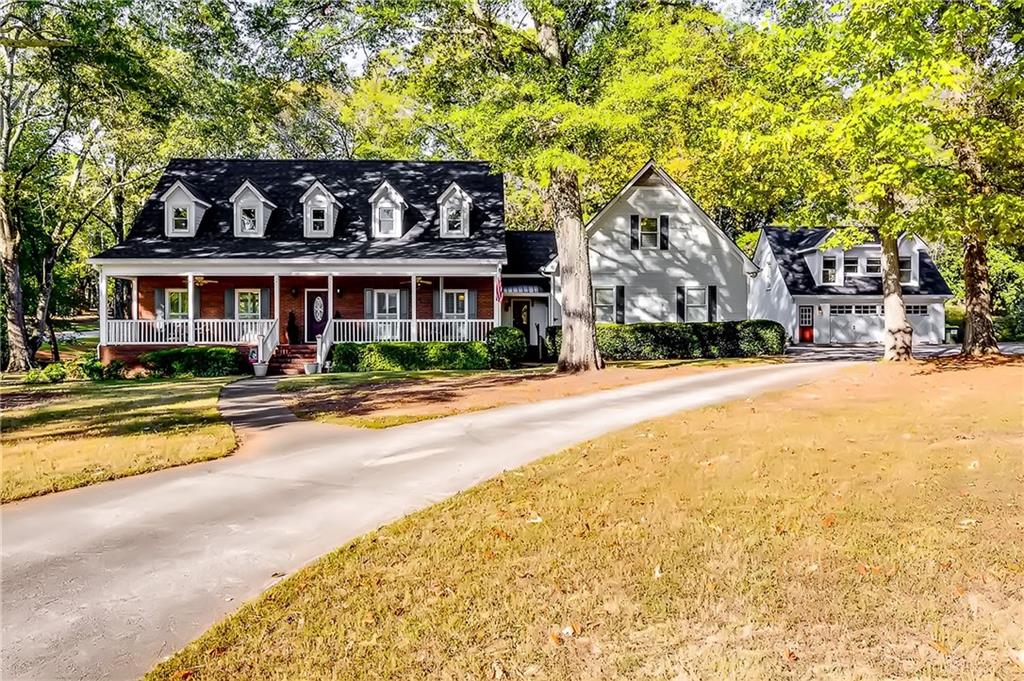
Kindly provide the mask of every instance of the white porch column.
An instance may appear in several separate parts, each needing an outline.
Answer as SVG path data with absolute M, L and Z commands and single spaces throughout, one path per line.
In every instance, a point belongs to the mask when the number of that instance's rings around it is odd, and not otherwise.
M 138 319 L 138 277 L 134 277 L 131 279 L 132 285 L 132 291 L 131 312 L 130 310 L 131 319 L 136 320 Z
M 334 313 L 334 300 L 335 296 L 334 287 L 334 279 L 333 274 L 328 274 L 327 287 L 328 287 L 327 306 L 327 317 L 329 325 L 333 325 Z
M 107 345 L 107 276 L 101 269 L 99 273 L 98 286 L 98 303 L 99 325 L 99 345 Z
M 280 276 L 275 274 L 273 278 L 274 287 L 273 296 L 273 311 L 274 317 L 278 322 L 278 341 L 280 341 L 280 322 L 281 318 L 280 301 Z
M 411 294 L 410 298 L 411 316 L 411 341 L 418 341 L 417 305 L 418 276 L 414 274 L 411 277 Z
M 187 277 L 188 323 L 188 345 L 195 345 L 195 331 L 194 320 L 195 316 L 194 303 L 194 273 L 189 273 Z
M 493 303 L 493 319 L 494 327 L 496 328 L 501 325 L 501 314 L 502 302 L 498 300 L 497 293 L 501 275 L 501 270 L 499 265 L 493 281 L 492 295 Z

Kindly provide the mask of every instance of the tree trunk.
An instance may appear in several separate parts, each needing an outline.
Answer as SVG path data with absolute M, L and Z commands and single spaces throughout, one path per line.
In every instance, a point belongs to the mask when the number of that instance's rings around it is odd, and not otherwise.
M 124 209 L 125 199 L 123 185 L 123 174 L 120 169 L 120 160 L 115 157 L 113 181 L 116 185 L 111 194 L 111 230 L 115 233 L 116 243 L 121 243 L 125 237 L 125 224 Z M 131 286 L 128 280 L 117 278 L 114 282 L 113 317 L 117 319 L 129 319 L 131 306 Z
M 35 319 L 35 333 L 30 339 L 30 345 L 29 349 L 30 355 L 34 361 L 35 353 L 44 344 L 47 333 L 47 328 L 51 313 L 50 307 L 53 289 L 53 269 L 56 263 L 57 257 L 56 247 L 51 244 L 43 258 L 42 265 Z
M 0 194 L 0 259 L 2 263 L 4 282 L 6 288 L 7 302 L 5 309 L 9 358 L 6 370 L 10 372 L 26 371 L 32 367 L 29 351 L 28 335 L 25 328 L 24 305 L 22 294 L 22 283 L 19 258 L 20 252 L 20 234 L 12 223 L 5 198 Z
M 47 325 L 49 336 L 49 340 L 51 348 L 51 358 L 52 362 L 57 362 L 61 361 L 59 349 L 59 344 L 53 324 L 52 319 L 47 319 Z
M 555 231 L 562 299 L 562 340 L 557 368 L 559 372 L 577 372 L 601 369 L 601 361 L 596 348 L 596 332 L 591 283 L 588 242 L 583 221 L 577 176 L 572 172 L 554 171 L 544 197 L 551 208 Z
M 889 361 L 907 361 L 912 359 L 912 336 L 913 330 L 907 319 L 900 281 L 898 242 L 896 237 L 883 235 L 881 239 L 882 255 L 882 275 L 885 330 L 884 341 L 884 360 Z
M 985 242 L 968 232 L 964 239 L 964 264 L 963 273 L 965 289 L 965 325 L 961 351 L 963 355 L 980 356 L 1000 353 L 997 343 L 991 311 L 991 289 Z

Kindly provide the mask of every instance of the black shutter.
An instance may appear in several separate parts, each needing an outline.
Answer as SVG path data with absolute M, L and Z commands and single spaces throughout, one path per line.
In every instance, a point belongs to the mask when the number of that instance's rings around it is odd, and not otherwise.
M 630 250 L 639 250 L 639 237 L 640 215 L 630 215 Z
M 166 311 L 165 307 L 166 299 L 165 289 L 161 288 L 156 288 L 154 291 L 154 318 L 158 319 L 162 319 L 166 318 Z
M 669 246 L 669 218 L 666 214 L 659 217 L 659 246 L 660 250 L 667 250 Z
M 709 286 L 707 291 L 708 313 L 708 321 L 715 321 L 717 317 L 717 290 L 716 286 Z
M 681 286 L 676 286 L 676 307 L 677 321 L 681 322 L 685 322 L 685 287 Z
M 235 288 L 226 288 L 224 292 L 224 319 L 235 319 L 235 309 L 234 304 Z
M 624 324 L 624 286 L 615 286 L 615 324 Z
M 364 291 L 364 319 L 374 319 L 374 290 L 370 288 L 366 288 Z
M 269 288 L 262 288 L 260 292 L 260 314 L 262 319 L 271 319 L 271 292 Z

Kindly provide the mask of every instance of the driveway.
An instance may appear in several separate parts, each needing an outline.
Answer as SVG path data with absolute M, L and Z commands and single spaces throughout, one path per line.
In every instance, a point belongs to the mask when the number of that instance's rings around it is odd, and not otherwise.
M 879 359 L 883 356 L 883 347 L 879 344 L 864 344 L 866 345 L 826 346 L 800 345 L 787 347 L 786 356 L 796 362 L 841 361 L 871 361 Z M 960 344 L 938 344 L 936 345 L 914 345 L 914 355 L 920 358 L 957 356 L 960 352 Z M 1024 354 L 1024 343 L 1014 342 L 1012 343 L 1000 343 L 1000 349 L 1004 354 L 1019 355 Z
M 296 420 L 275 396 L 272 381 L 246 380 L 225 390 L 223 410 L 242 432 L 243 446 L 234 457 L 130 478 L 7 505 L 2 509 L 2 678 L 127 679 L 137 677 L 285 575 L 351 539 L 498 474 L 578 442 L 655 417 L 814 380 L 845 365 L 838 363 L 808 363 L 749 367 L 637 385 L 593 394 L 474 413 L 380 431 L 367 431 Z

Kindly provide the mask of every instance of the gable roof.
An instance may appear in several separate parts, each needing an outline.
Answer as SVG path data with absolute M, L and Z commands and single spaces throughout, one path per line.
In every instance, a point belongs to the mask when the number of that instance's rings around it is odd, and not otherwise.
M 505 261 L 503 185 L 502 175 L 493 173 L 488 163 L 477 162 L 198 159 L 172 159 L 140 211 L 126 240 L 102 253 L 91 260 L 119 259 L 254 258 L 329 261 L 343 259 L 431 259 L 484 260 L 498 263 Z M 193 238 L 167 237 L 164 228 L 164 207 L 160 197 L 179 180 L 188 188 L 195 188 L 209 204 Z M 277 207 L 271 212 L 263 238 L 240 238 L 233 235 L 233 207 L 229 198 L 247 180 Z M 371 239 L 371 196 L 386 180 L 408 203 L 405 213 L 406 231 L 400 238 Z M 342 205 L 333 237 L 306 238 L 303 232 L 303 206 L 300 199 L 317 180 Z M 436 198 L 454 181 L 474 198 L 468 238 L 441 238 Z
M 762 236 L 773 253 L 791 295 L 821 295 L 825 296 L 848 295 L 882 295 L 882 279 L 877 276 L 844 276 L 844 286 L 825 286 L 817 284 L 803 253 L 821 243 L 830 232 L 830 228 L 803 228 L 767 227 L 762 230 Z M 904 295 L 924 295 L 949 296 L 951 292 L 934 262 L 926 251 L 921 251 L 919 259 L 918 285 L 901 285 Z
M 502 270 L 502 274 L 540 274 L 540 270 L 546 266 L 556 255 L 556 246 L 555 235 L 553 231 L 506 231 L 505 238 L 508 259 Z
M 211 203 L 206 198 L 198 188 L 184 180 L 178 179 L 160 194 L 159 200 L 164 203 L 176 189 L 182 189 L 185 193 L 189 194 L 194 201 L 201 204 L 206 207 L 210 207 Z
M 589 237 L 595 230 L 599 221 L 625 194 L 631 188 L 650 174 L 655 175 L 684 201 L 692 204 L 711 227 L 731 248 L 735 255 L 742 260 L 745 270 L 752 272 L 756 272 L 758 268 L 753 262 L 686 191 L 669 175 L 655 163 L 653 159 L 648 161 L 626 183 L 614 197 L 603 205 L 601 209 L 584 225 Z M 546 269 L 550 269 L 555 264 L 555 257 L 546 265 Z

